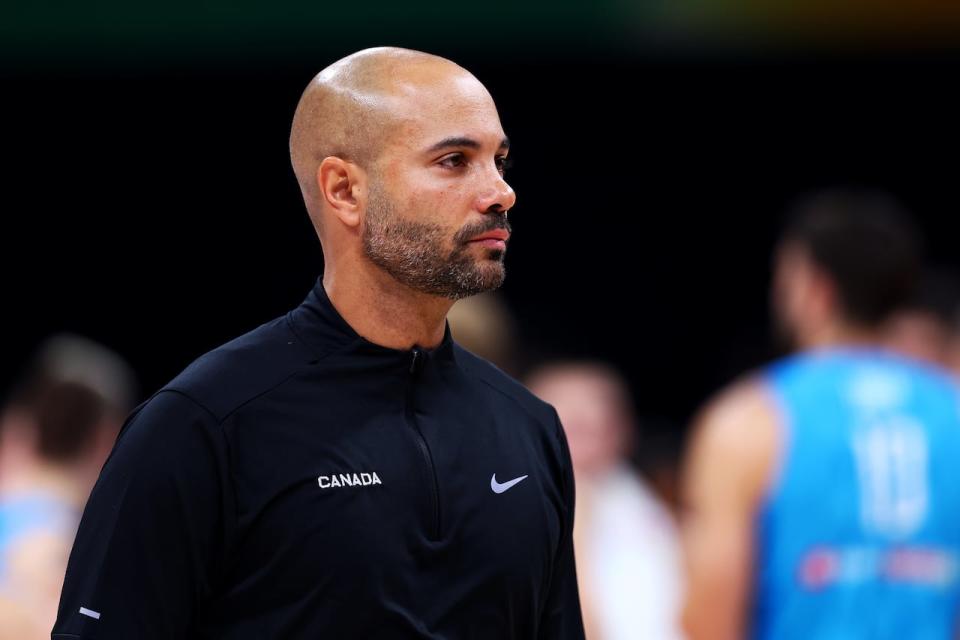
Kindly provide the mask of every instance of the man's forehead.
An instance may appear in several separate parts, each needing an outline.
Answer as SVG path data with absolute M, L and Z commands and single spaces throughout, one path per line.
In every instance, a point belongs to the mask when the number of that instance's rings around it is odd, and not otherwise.
M 483 85 L 471 76 L 447 78 L 443 81 L 427 84 L 410 84 L 397 95 L 395 105 L 398 116 L 425 125 L 439 126 L 448 123 L 455 126 L 462 126 L 474 122 L 487 122 L 494 120 L 499 127 L 499 119 L 495 103 Z
M 495 151 L 509 149 L 510 143 L 495 112 L 488 118 L 443 118 L 436 114 L 424 112 L 406 118 L 395 120 L 392 127 L 385 131 L 384 147 L 400 147 L 408 151 L 425 154 L 440 152 L 448 148 L 460 148 Z
M 444 116 L 443 112 L 422 112 L 413 117 L 405 119 L 396 130 L 396 142 L 407 148 L 426 153 L 442 151 L 447 148 L 489 149 L 494 151 L 509 148 L 510 142 L 503 130 L 496 110 L 483 114 L 455 114 Z

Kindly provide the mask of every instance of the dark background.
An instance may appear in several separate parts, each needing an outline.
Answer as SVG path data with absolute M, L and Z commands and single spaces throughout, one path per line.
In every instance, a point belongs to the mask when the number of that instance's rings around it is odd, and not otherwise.
M 606 2 L 587 13 L 562 5 L 551 21 L 532 9 L 519 17 L 490 10 L 480 19 L 434 14 L 431 22 L 371 4 L 324 17 L 320 8 L 299 14 L 236 14 L 234 22 L 217 22 L 217 2 L 195 24 L 169 8 L 165 21 L 126 15 L 114 22 L 74 9 L 47 23 L 37 9 L 0 28 L 3 158 L 3 316 L 7 343 L 0 367 L 0 390 L 9 383 L 32 348 L 50 332 L 70 330 L 98 339 L 130 358 L 146 392 L 156 389 L 201 353 L 299 304 L 323 266 L 287 157 L 288 125 L 302 88 L 319 69 L 358 48 L 397 43 L 448 56 L 474 72 L 496 98 L 515 162 L 507 177 L 518 193 L 505 293 L 531 352 L 595 357 L 612 361 L 629 377 L 642 415 L 664 418 L 655 429 L 679 429 L 705 397 L 731 378 L 775 355 L 768 329 L 767 301 L 770 255 L 782 212 L 795 197 L 816 187 L 851 184 L 888 188 L 915 211 L 930 239 L 932 260 L 957 266 L 959 102 L 955 89 L 960 52 L 939 29 L 906 38 L 894 28 L 842 31 L 823 42 L 815 28 L 798 34 L 778 23 L 737 33 L 692 22 L 684 28 L 651 3 L 649 25 L 619 3 Z M 643 28 L 623 27 L 627 13 Z

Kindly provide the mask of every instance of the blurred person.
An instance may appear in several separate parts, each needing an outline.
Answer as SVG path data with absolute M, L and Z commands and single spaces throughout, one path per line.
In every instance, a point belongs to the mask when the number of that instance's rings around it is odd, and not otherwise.
M 906 212 L 888 196 L 873 191 L 835 190 L 814 195 L 799 204 L 776 249 L 772 305 L 778 324 L 799 352 L 734 385 L 709 403 L 697 421 L 685 475 L 683 531 L 688 571 L 684 623 L 692 639 L 773 638 L 876 638 L 947 639 L 953 633 L 960 594 L 960 477 L 954 470 L 960 455 L 960 395 L 953 381 L 940 370 L 882 348 L 884 321 L 910 296 L 920 266 L 919 236 Z
M 504 298 L 496 290 L 473 296 L 460 301 L 452 307 L 447 317 L 454 339 L 467 350 L 494 364 L 506 373 L 513 375 L 517 364 L 517 351 L 516 328 L 514 317 Z
M 128 420 L 88 502 L 69 561 L 54 638 L 244 638 L 428 639 L 459 638 L 583 639 L 572 544 L 574 485 L 566 442 L 555 411 L 502 372 L 454 343 L 445 317 L 456 300 L 501 286 L 510 228 L 507 217 L 517 198 L 504 177 L 509 147 L 493 99 L 477 77 L 449 60 L 421 52 L 387 47 L 359 51 L 328 66 L 309 83 L 296 108 L 290 134 L 291 162 L 323 252 L 324 271 L 302 305 L 200 358 L 150 399 Z
M 134 385 L 132 370 L 118 355 L 100 345 L 79 336 L 59 335 L 45 341 L 9 394 L 0 416 L 0 639 L 23 640 L 49 637 L 49 630 L 55 619 L 58 599 L 69 552 L 84 503 L 118 433 L 126 412 L 132 408 Z
M 568 438 L 577 486 L 577 507 L 574 536 L 587 638 L 591 640 L 657 640 L 679 638 L 679 625 L 681 566 L 676 527 L 669 510 L 628 462 L 636 431 L 630 395 L 624 380 L 609 366 L 594 362 L 557 362 L 537 368 L 525 379 L 530 390 L 557 409 Z
M 895 311 L 885 325 L 888 345 L 895 350 L 920 360 L 951 369 L 956 374 L 960 374 L 960 278 L 954 273 L 943 270 L 929 270 L 924 275 L 916 293 L 908 302 Z

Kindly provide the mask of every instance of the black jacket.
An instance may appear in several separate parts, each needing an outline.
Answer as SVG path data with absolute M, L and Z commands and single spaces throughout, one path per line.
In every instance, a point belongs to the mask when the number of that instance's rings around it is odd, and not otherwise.
M 137 410 L 127 422 L 86 507 L 70 559 L 53 638 L 140 640 L 160 638 L 274 639 L 583 639 L 571 540 L 574 488 L 567 446 L 555 411 L 493 366 L 456 345 L 448 331 L 435 350 L 394 350 L 378 346 L 357 335 L 335 310 L 319 281 L 304 303 L 290 313 L 203 356 Z

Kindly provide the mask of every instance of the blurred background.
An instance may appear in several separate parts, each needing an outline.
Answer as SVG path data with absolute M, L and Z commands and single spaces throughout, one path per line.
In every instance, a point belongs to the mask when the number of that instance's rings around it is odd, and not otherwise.
M 960 59 L 960 5 L 935 2 L 760 3 L 743 0 L 480 3 L 451 6 L 433 3 L 171 2 L 153 5 L 112 1 L 93 3 L 41 2 L 0 7 L 0 128 L 3 138 L 3 316 L 8 338 L 0 368 L 0 389 L 10 392 L 37 346 L 48 336 L 70 331 L 99 342 L 126 358 L 139 381 L 140 399 L 168 381 L 198 355 L 298 305 L 323 267 L 319 248 L 288 161 L 287 129 L 302 88 L 319 69 L 356 49 L 388 43 L 447 56 L 472 71 L 492 92 L 513 145 L 508 179 L 518 194 L 506 285 L 499 293 L 513 347 L 498 356 L 505 369 L 522 378 L 547 361 L 600 363 L 624 404 L 619 421 L 631 433 L 622 452 L 669 506 L 674 488 L 671 474 L 691 416 L 713 391 L 782 352 L 769 329 L 768 300 L 771 254 L 785 208 L 799 196 L 818 187 L 849 185 L 886 189 L 915 213 L 928 239 L 928 261 L 942 271 L 960 267 L 957 169 L 960 99 L 954 87 Z
M 510 179 L 519 196 L 504 295 L 516 316 L 525 352 L 601 357 L 622 368 L 644 413 L 681 424 L 707 392 L 770 355 L 766 296 L 771 248 L 785 205 L 812 188 L 842 183 L 889 189 L 921 218 L 934 260 L 951 263 L 960 195 L 955 182 L 959 100 L 954 84 L 959 58 L 960 9 L 936 5 L 863 10 L 819 4 L 777 12 L 750 2 L 632 3 L 609 0 L 596 3 L 485 3 L 444 10 L 429 3 L 367 3 L 329 7 L 316 3 L 168 3 L 156 6 L 122 3 L 34 3 L 5 8 L 0 24 L 4 161 L 4 320 L 11 337 L 0 370 L 0 385 L 7 384 L 37 341 L 58 330 L 77 331 L 115 348 L 131 360 L 148 391 L 159 387 L 198 354 L 298 304 L 323 266 L 288 160 L 287 129 L 302 88 L 317 70 L 355 49 L 387 43 L 419 48 L 450 57 L 473 71 L 491 89 L 514 147 Z

